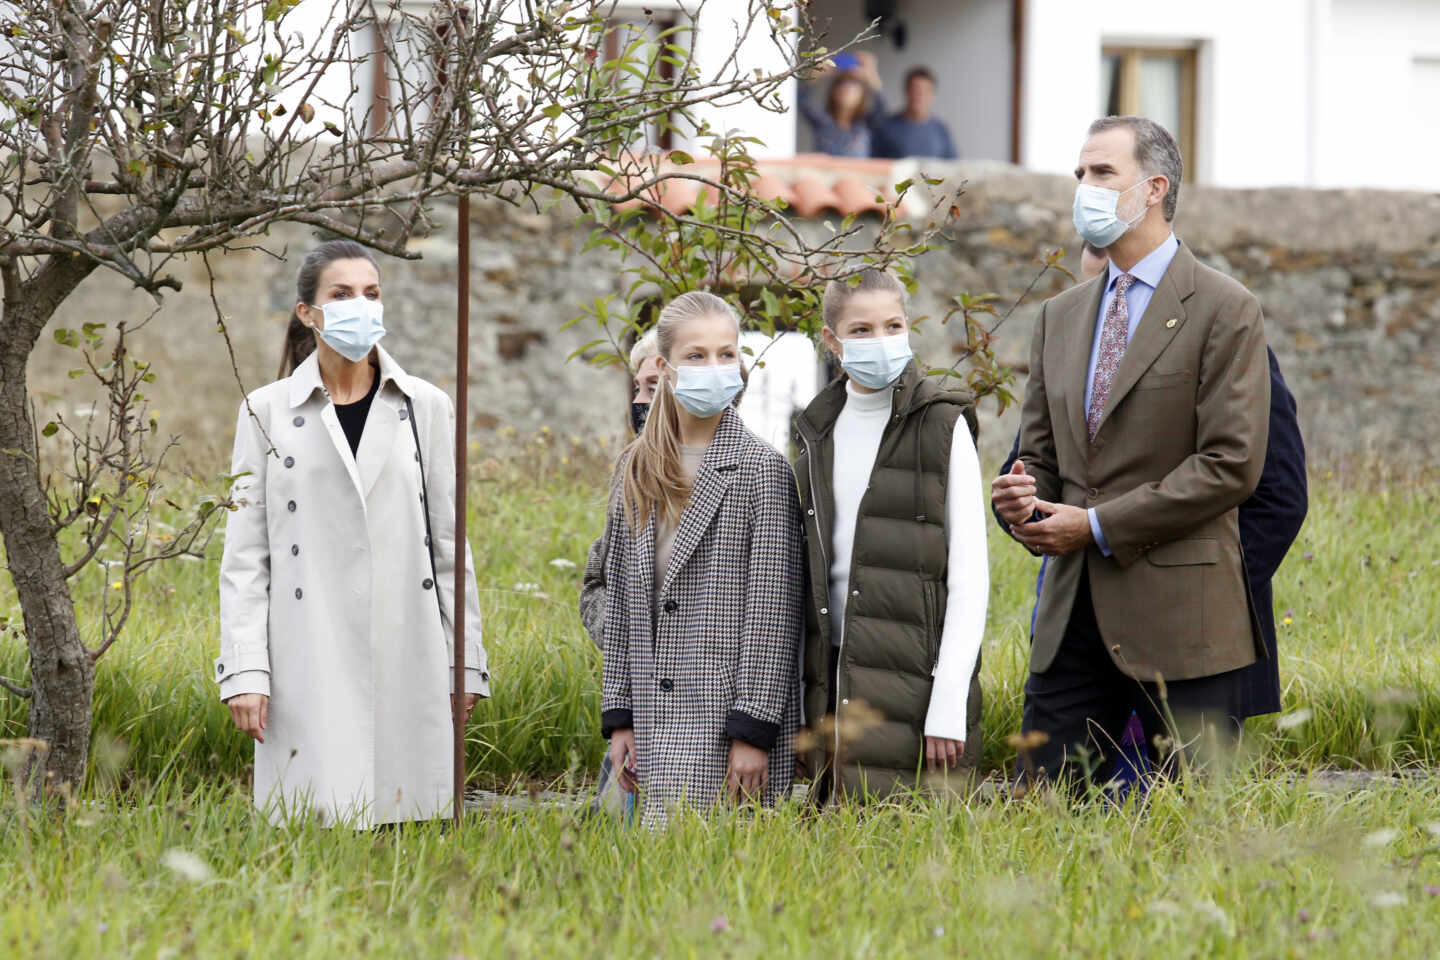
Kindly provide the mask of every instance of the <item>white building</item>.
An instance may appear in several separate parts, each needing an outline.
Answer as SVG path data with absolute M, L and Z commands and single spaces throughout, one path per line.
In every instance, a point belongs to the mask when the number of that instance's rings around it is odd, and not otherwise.
M 1188 180 L 1225 187 L 1298 186 L 1440 189 L 1440 0 L 1101 0 L 810 0 L 808 8 L 829 47 L 838 46 L 880 16 L 883 35 L 864 45 L 879 57 L 886 96 L 895 110 L 902 104 L 904 72 L 917 64 L 930 68 L 939 80 L 938 116 L 949 125 L 962 159 L 1009 161 L 1040 172 L 1069 173 L 1090 120 L 1110 112 L 1141 112 L 1166 125 L 1181 140 Z M 611 17 L 622 29 L 655 32 L 671 24 L 690 25 L 694 56 L 702 72 L 718 69 L 729 56 L 749 5 L 742 0 L 616 0 Z M 782 115 L 743 103 L 709 115 L 712 126 L 760 137 L 773 158 L 808 152 L 810 138 L 794 109 Z M 776 70 L 784 64 L 764 29 L 756 31 L 738 59 L 745 69 Z M 375 97 L 374 76 L 357 76 L 360 99 Z M 302 6 L 305 17 L 325 18 L 328 2 Z M 793 82 L 781 90 L 782 100 L 794 107 L 798 92 Z M 658 147 L 693 147 L 680 137 L 653 144 Z M 422 11 L 430 4 L 415 0 L 405 6 Z
M 1108 112 L 1141 112 L 1166 125 L 1180 138 L 1191 180 L 1230 188 L 1279 185 L 1440 189 L 1440 3 L 1435 0 L 1109 0 L 1095 3 L 1046 0 L 812 0 L 813 16 L 831 21 L 831 36 L 852 35 L 875 13 L 890 13 L 884 24 L 890 36 L 868 46 L 880 56 L 885 87 L 898 99 L 903 72 L 917 63 L 931 67 L 940 82 L 938 114 L 949 123 L 963 159 L 1007 160 L 1037 171 L 1069 173 L 1089 121 Z M 903 25 L 904 47 L 895 47 L 896 24 Z

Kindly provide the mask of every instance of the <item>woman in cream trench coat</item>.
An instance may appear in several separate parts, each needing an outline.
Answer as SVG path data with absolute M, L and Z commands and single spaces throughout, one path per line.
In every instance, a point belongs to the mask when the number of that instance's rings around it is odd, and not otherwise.
M 254 796 L 274 822 L 300 811 L 356 826 L 435 817 L 449 810 L 453 780 L 450 692 L 454 562 L 454 405 L 438 387 L 406 374 L 382 348 L 375 346 L 378 385 L 356 454 L 352 453 L 312 353 L 289 377 L 254 391 L 240 408 L 233 460 L 238 508 L 228 517 L 221 571 L 221 653 L 212 667 L 224 700 L 247 692 L 269 697 L 264 729 L 255 734 Z M 472 560 L 466 544 L 467 693 L 489 696 Z M 434 572 L 427 544 L 426 507 L 434 540 Z M 413 406 L 419 445 L 408 421 L 407 397 Z

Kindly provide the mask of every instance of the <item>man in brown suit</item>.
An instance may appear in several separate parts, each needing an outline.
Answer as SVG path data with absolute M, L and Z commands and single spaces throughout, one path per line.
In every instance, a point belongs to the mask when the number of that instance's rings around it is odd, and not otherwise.
M 1236 281 L 1199 263 L 1171 232 L 1181 177 L 1180 153 L 1168 131 L 1143 117 L 1109 117 L 1094 122 L 1078 159 L 1075 224 L 1084 238 L 1109 252 L 1109 270 L 1046 301 L 1036 324 L 1022 420 L 1019 462 L 992 484 L 992 502 L 1017 539 L 1033 552 L 1050 556 L 1034 630 L 1023 728 L 1049 736 L 1030 756 L 1031 767 L 1052 776 L 1063 769 L 1104 778 L 1133 708 L 1150 731 L 1170 729 L 1178 746 L 1194 745 L 1203 729 L 1230 723 L 1239 670 L 1264 655 L 1241 557 L 1236 507 L 1253 492 L 1263 466 L 1268 432 L 1269 378 L 1262 314 L 1256 299 Z

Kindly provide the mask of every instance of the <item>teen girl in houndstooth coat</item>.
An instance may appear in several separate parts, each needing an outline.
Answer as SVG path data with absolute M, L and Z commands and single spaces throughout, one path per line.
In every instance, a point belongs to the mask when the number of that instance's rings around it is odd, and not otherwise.
M 795 484 L 788 463 L 777 451 L 745 429 L 731 405 L 742 386 L 738 319 L 722 298 L 694 291 L 676 298 L 661 312 L 658 327 L 662 377 L 645 428 L 622 456 L 608 515 L 602 725 L 611 742 L 610 757 L 624 787 L 641 792 L 645 825 L 663 824 L 669 809 L 679 803 L 707 811 L 726 798 L 753 797 L 768 806 L 788 794 L 794 769 L 793 739 L 798 723 L 798 657 L 803 615 L 803 549 Z

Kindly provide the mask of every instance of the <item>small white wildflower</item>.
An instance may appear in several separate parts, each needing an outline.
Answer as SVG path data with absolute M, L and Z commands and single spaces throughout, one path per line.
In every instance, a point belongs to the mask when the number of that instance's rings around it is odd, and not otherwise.
M 514 584 L 513 590 L 524 593 L 537 592 L 540 588 L 540 584 L 533 582 L 522 582 Z
M 1380 848 L 1385 847 L 1394 841 L 1399 834 L 1399 830 L 1387 828 L 1374 831 L 1363 838 L 1364 845 L 1371 848 Z
M 1370 903 L 1374 906 L 1381 908 L 1385 908 L 1403 906 L 1406 902 L 1403 894 L 1395 891 L 1382 891 L 1372 896 Z
M 1313 711 L 1309 708 L 1302 708 L 1281 715 L 1276 721 L 1277 728 L 1283 730 L 1293 729 L 1306 723 L 1313 717 Z
M 937 938 L 941 938 L 944 934 L 944 926 L 938 926 L 933 929 L 933 935 Z
M 182 878 L 195 883 L 202 883 L 213 878 L 213 872 L 206 862 L 194 853 L 180 848 L 169 848 L 161 857 L 162 864 Z
M 549 561 L 550 566 L 560 569 L 572 569 L 577 567 L 576 562 L 566 558 L 556 558 Z

